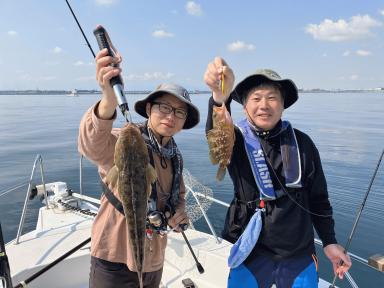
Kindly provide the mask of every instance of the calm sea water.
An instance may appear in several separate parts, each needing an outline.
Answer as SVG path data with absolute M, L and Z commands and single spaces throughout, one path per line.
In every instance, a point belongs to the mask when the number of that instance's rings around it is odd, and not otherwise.
M 283 118 L 288 120 L 297 128 L 310 135 L 318 147 L 327 179 L 331 202 L 334 207 L 337 237 L 340 244 L 345 244 L 384 145 L 384 93 L 331 93 L 317 94 L 305 93 L 300 95 L 299 101 L 284 113 Z M 77 137 L 79 121 L 86 110 L 99 99 L 100 95 L 80 95 L 80 97 L 68 97 L 64 95 L 0 95 L 0 207 L 0 217 L 6 242 L 15 237 L 26 191 L 26 185 L 4 195 L 9 189 L 26 183 L 29 179 L 34 159 L 38 153 L 43 156 L 46 182 L 66 181 L 73 190 L 79 190 L 79 155 L 77 151 Z M 185 167 L 203 184 L 213 189 L 215 198 L 228 202 L 232 199 L 232 185 L 228 176 L 220 183 L 215 181 L 216 168 L 209 163 L 204 129 L 209 95 L 192 95 L 192 100 L 200 109 L 202 122 L 195 128 L 181 133 L 175 138 L 184 157 Z M 380 167 L 350 248 L 351 252 L 365 258 L 377 253 L 384 254 L 384 162 Z M 360 287 L 384 287 L 384 275 L 355 262 L 351 272 Z M 100 195 L 97 171 L 90 162 L 84 161 L 84 189 L 86 194 L 97 197 Z M 226 210 L 214 204 L 208 212 L 217 232 L 221 231 Z M 26 221 L 25 231 L 33 229 L 37 216 L 37 209 L 41 206 L 38 200 L 29 204 L 29 211 Z M 320 250 L 320 276 L 329 280 L 332 278 L 330 263 L 323 259 Z M 233 116 L 236 122 L 242 118 L 241 105 L 233 104 Z M 132 108 L 133 102 L 145 95 L 128 95 Z M 120 115 L 114 126 L 118 127 L 124 125 L 124 119 Z M 133 117 L 135 121 L 142 121 L 141 117 L 134 113 Z M 207 230 L 201 220 L 196 224 Z M 345 283 L 337 282 L 339 286 L 350 287 Z M 39 171 L 35 178 L 38 183 Z

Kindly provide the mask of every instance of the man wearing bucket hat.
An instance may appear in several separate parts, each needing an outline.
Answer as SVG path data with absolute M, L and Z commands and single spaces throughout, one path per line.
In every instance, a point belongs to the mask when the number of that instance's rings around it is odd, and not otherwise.
M 344 250 L 336 241 L 331 207 L 328 197 L 327 187 L 318 151 L 311 139 L 304 133 L 292 127 L 289 122 L 281 119 L 284 110 L 296 102 L 298 98 L 298 91 L 293 81 L 289 79 L 283 79 L 275 72 L 269 69 L 262 69 L 244 79 L 232 89 L 234 82 L 234 73 L 223 59 L 216 57 L 208 66 L 203 79 L 213 92 L 209 102 L 206 132 L 213 129 L 212 113 L 214 106 L 220 106 L 224 103 L 229 113 L 231 101 L 234 100 L 243 106 L 245 118 L 235 125 L 235 141 L 230 162 L 227 167 L 234 186 L 234 197 L 227 212 L 222 237 L 234 244 L 227 262 L 231 269 L 228 280 L 228 287 L 271 287 L 272 283 L 279 287 L 318 287 L 318 281 L 314 242 L 314 228 L 322 241 L 325 254 L 332 263 L 334 271 L 341 278 L 351 265 L 350 257 L 344 254 Z M 345 265 L 338 265 L 342 259 Z
M 83 117 L 80 124 L 78 146 L 79 152 L 96 164 L 103 183 L 103 193 L 100 207 L 92 228 L 90 287 L 139 287 L 139 282 L 131 252 L 128 243 L 127 224 L 121 208 L 117 187 L 112 187 L 105 177 L 114 164 L 114 148 L 120 129 L 112 128 L 113 122 L 116 118 L 116 110 L 117 102 L 109 80 L 113 77 L 121 74 L 120 68 L 109 65 L 113 63 L 119 63 L 121 58 L 108 57 L 106 49 L 100 51 L 96 58 L 96 74 L 98 82 L 102 90 L 102 99 L 88 110 Z M 160 228 L 169 225 L 179 232 L 189 222 L 185 210 L 185 188 L 182 176 L 182 157 L 173 137 L 177 133 L 183 129 L 190 129 L 199 123 L 199 111 L 192 103 L 186 89 L 176 84 L 161 84 L 151 93 L 135 104 L 135 112 L 148 119 L 144 124 L 138 124 L 148 148 L 149 158 L 156 171 L 157 177 L 156 183 L 152 187 L 148 213 L 159 215 L 162 221 Z M 154 226 L 148 226 L 145 246 L 143 283 L 146 288 L 159 286 L 162 274 L 167 237 L 164 231 Z

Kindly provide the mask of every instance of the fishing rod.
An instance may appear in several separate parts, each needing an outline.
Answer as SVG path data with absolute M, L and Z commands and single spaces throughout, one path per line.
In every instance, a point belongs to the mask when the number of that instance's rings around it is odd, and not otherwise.
M 5 245 L 3 237 L 1 223 L 0 224 L 0 281 L 1 287 L 5 287 L 5 288 L 9 287 L 13 287 L 8 258 L 6 254 L 5 247 Z
M 75 15 L 73 10 L 72 9 L 72 8 L 67 0 L 65 0 L 75 20 L 85 40 L 89 48 L 90 49 L 93 56 L 95 58 L 96 56 L 86 36 L 80 24 L 77 19 L 76 15 Z
M 375 178 L 384 154 L 384 148 L 383 150 L 380 157 L 375 169 L 374 173 L 372 177 L 369 185 L 359 210 L 358 211 L 355 222 L 354 223 L 350 234 L 346 245 L 344 249 L 344 254 L 346 254 L 349 248 L 351 241 L 353 237 L 359 220 L 366 203 L 366 201 L 370 192 L 373 182 Z M 335 275 L 332 284 L 328 287 L 330 288 L 334 288 L 337 279 L 337 275 Z M 340 266 L 344 265 L 344 260 L 340 260 L 339 265 Z
M 25 280 L 16 285 L 14 288 L 19 288 L 26 287 L 26 285 L 69 256 L 91 241 L 91 237 L 88 238 L 69 251 L 64 254 L 42 269 L 38 271 L 31 276 Z M 128 123 L 128 115 L 130 119 L 130 117 L 128 105 L 124 94 L 122 82 L 120 77 L 117 76 L 111 79 L 111 86 L 113 87 L 120 109 L 124 116 Z M 110 56 L 114 57 L 115 56 L 112 51 L 109 47 L 110 41 L 106 41 L 106 32 L 102 35 L 98 37 L 96 36 L 96 32 L 94 32 L 99 44 L 100 49 L 107 48 Z M 96 56 L 72 8 L 68 1 L 69 0 L 65 0 L 85 40 L 94 58 L 97 57 Z M 0 262 L 4 257 L 5 253 L 2 247 L 0 247 Z M 7 286 L 3 285 L 3 286 L 8 287 L 13 287 L 11 282 L 6 282 Z M 102 40 L 105 42 L 104 47 L 101 48 Z M 0 232 L 0 241 L 0 245 L 2 242 L 2 235 Z M 8 272 L 9 270 L 9 265 L 7 260 L 6 262 L 8 265 Z M 115 78 L 120 78 L 118 79 L 112 80 Z M 0 265 L 2 265 L 1 261 Z M 1 224 L 0 229 L 1 231 Z M 10 272 L 9 275 L 10 278 Z
M 89 238 L 85 240 L 69 251 L 64 254 L 42 269 L 38 271 L 31 276 L 26 279 L 27 280 L 22 281 L 13 288 L 20 288 L 27 287 L 26 285 L 30 283 L 32 281 L 63 260 L 72 254 L 91 241 L 91 240 L 90 236 Z
M 189 241 L 186 236 L 184 231 L 182 229 L 181 233 L 191 253 L 194 259 L 198 270 L 200 274 L 204 273 L 205 272 L 203 267 L 199 261 L 198 260 L 191 246 Z
M 119 75 L 111 78 L 110 83 L 112 87 L 120 109 L 123 115 L 127 122 L 131 122 L 132 120 L 129 111 L 128 103 L 125 96 L 124 89 L 121 77 Z M 95 30 L 94 29 L 94 34 L 98 43 L 100 50 L 107 48 L 108 52 L 108 56 L 115 57 L 116 55 L 115 51 L 112 48 L 113 46 L 109 37 L 105 29 L 99 24 Z M 80 24 L 71 6 L 67 0 L 65 0 L 84 38 L 94 58 L 96 57 L 94 52 Z M 118 67 L 118 65 L 113 64 L 114 67 Z
M 115 93 L 115 95 L 119 104 L 119 107 L 127 122 L 131 122 L 131 115 L 129 114 L 129 110 L 127 102 L 125 98 L 121 77 L 115 75 L 110 81 Z M 103 27 L 100 25 L 94 30 L 94 34 L 97 40 L 100 50 L 106 48 L 108 51 L 108 55 L 113 57 L 116 56 L 112 47 L 113 46 L 107 33 Z M 200 263 L 195 255 L 193 250 L 183 230 L 182 235 L 196 263 L 199 273 L 204 273 L 204 269 Z M 93 50 L 82 28 L 75 14 L 68 1 L 69 0 L 65 0 L 77 24 L 91 51 L 93 56 L 95 57 Z

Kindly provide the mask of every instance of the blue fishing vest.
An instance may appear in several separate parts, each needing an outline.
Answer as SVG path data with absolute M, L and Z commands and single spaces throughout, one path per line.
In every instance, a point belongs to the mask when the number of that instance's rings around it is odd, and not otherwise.
M 277 193 L 274 188 L 267 163 L 265 157 L 264 152 L 258 137 L 253 128 L 247 119 L 242 119 L 237 125 L 243 135 L 244 141 L 245 149 L 253 174 L 256 184 L 260 193 L 260 200 L 274 200 L 282 196 L 284 193 Z M 282 121 L 281 131 L 279 132 L 281 152 L 285 182 L 285 186 L 291 188 L 302 188 L 301 179 L 301 162 L 298 144 L 294 131 L 291 125 L 288 121 Z

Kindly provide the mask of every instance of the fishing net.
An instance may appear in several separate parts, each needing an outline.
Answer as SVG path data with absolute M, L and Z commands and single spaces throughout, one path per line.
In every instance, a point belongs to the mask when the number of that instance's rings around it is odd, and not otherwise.
M 193 176 L 191 174 L 188 170 L 184 168 L 183 171 L 183 176 L 184 182 L 186 189 L 186 194 L 185 198 L 186 202 L 186 211 L 189 218 L 192 223 L 196 221 L 202 217 L 204 212 L 208 210 L 211 205 L 212 201 L 213 193 L 212 189 L 203 185 Z

